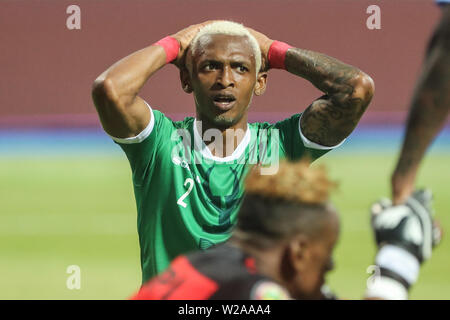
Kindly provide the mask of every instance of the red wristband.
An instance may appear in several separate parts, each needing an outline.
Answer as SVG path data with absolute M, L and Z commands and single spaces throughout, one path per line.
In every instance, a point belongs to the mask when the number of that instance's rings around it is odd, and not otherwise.
M 269 64 L 270 68 L 283 69 L 285 69 L 285 58 L 287 50 L 293 47 L 286 43 L 278 41 L 275 40 L 271 45 L 268 52 L 268 56 Z
M 170 36 L 167 36 L 152 45 L 158 45 L 162 46 L 165 51 L 166 55 L 166 63 L 169 63 L 175 59 L 178 55 L 180 47 L 179 42 L 174 38 Z

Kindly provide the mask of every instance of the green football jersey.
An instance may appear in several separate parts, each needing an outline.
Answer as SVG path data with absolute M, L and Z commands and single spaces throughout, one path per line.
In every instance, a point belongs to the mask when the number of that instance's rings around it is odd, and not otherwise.
M 250 123 L 243 135 L 243 139 L 231 156 L 222 158 L 213 156 L 201 137 L 194 118 L 189 117 L 177 122 L 171 120 L 159 111 L 150 109 L 152 113 L 150 124 L 138 137 L 123 139 L 114 138 L 126 154 L 132 168 L 132 177 L 137 208 L 137 222 L 140 246 L 140 253 L 143 283 L 165 269 L 176 256 L 200 249 L 206 249 L 212 245 L 226 241 L 229 237 L 243 198 L 243 183 L 246 174 L 253 164 L 259 163 L 265 165 L 268 174 L 275 172 L 279 158 L 298 159 L 308 154 L 314 160 L 332 148 L 318 146 L 303 137 L 299 128 L 300 113 L 274 124 L 264 123 Z M 305 140 L 313 147 L 306 147 Z

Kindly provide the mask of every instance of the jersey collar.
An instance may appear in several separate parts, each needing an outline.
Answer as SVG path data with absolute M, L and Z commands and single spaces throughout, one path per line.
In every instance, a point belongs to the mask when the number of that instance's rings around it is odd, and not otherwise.
M 195 148 L 200 151 L 203 157 L 219 162 L 226 162 L 233 161 L 239 159 L 244 152 L 248 145 L 251 139 L 251 131 L 248 124 L 248 122 L 245 134 L 243 138 L 237 147 L 231 155 L 226 157 L 220 157 L 214 156 L 204 142 L 197 128 L 197 121 L 195 118 L 193 124 L 194 140 Z

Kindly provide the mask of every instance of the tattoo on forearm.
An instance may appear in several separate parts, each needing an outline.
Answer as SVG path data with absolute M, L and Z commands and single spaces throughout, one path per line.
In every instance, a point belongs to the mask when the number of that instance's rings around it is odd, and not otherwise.
M 287 52 L 286 59 L 286 68 L 291 72 L 310 81 L 314 86 L 339 102 L 345 103 L 350 98 L 354 91 L 355 80 L 360 74 L 359 69 L 346 64 L 326 55 L 311 51 L 296 48 L 292 48 Z
M 306 79 L 325 94 L 310 105 L 303 114 L 302 119 L 302 132 L 312 141 L 328 146 L 332 146 L 340 142 L 350 134 L 357 124 L 362 115 L 366 109 L 372 97 L 373 90 L 361 90 L 361 78 L 363 74 L 360 70 L 352 66 L 346 64 L 324 54 L 296 48 L 291 48 L 286 55 L 286 66 L 288 71 Z
M 336 108 L 330 100 L 325 96 L 318 99 L 305 110 L 302 116 L 302 121 L 301 125 L 302 133 L 311 140 L 326 146 L 333 146 L 337 144 L 349 134 L 357 124 L 365 109 L 361 109 L 355 113 L 352 109 Z

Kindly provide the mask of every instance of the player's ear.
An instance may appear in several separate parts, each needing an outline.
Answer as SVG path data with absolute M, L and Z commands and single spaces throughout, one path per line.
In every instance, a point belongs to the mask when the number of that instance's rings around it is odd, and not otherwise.
M 283 251 L 281 257 L 280 271 L 280 275 L 285 283 L 290 285 L 297 278 L 302 274 L 307 267 L 307 243 L 307 239 L 303 237 L 298 238 L 296 237 L 284 245 Z
M 310 240 L 306 236 L 302 235 L 298 235 L 291 240 L 288 245 L 288 250 L 289 254 L 290 264 L 295 273 L 299 273 L 305 270 L 307 266 L 310 254 L 309 249 Z
M 255 95 L 258 96 L 262 95 L 265 92 L 267 83 L 267 79 L 268 73 L 266 72 L 259 72 L 257 78 L 256 84 L 254 90 Z
M 191 84 L 191 80 L 189 72 L 186 67 L 184 67 L 180 69 L 180 79 L 183 91 L 189 94 L 193 92 L 193 90 Z

